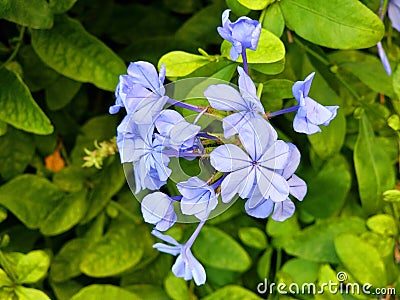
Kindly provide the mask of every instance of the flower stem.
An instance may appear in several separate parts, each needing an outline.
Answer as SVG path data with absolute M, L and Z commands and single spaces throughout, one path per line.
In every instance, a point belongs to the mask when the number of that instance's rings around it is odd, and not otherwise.
M 184 103 L 180 101 L 177 101 L 173 99 L 169 98 L 168 103 L 172 105 L 178 106 L 183 108 L 197 112 L 202 112 L 204 109 L 204 107 L 195 106 L 190 104 Z
M 198 225 L 196 229 L 191 236 L 185 245 L 189 248 L 192 246 L 195 240 L 200 232 L 206 221 L 208 217 L 208 214 Z
M 383 21 L 384 17 L 386 13 L 389 1 L 390 0 L 383 0 L 383 1 L 381 0 L 381 6 L 380 6 L 378 14 L 381 20 Z
M 7 65 L 10 62 L 15 58 L 22 44 L 24 35 L 26 28 L 27 27 L 22 27 L 18 38 L 18 42 L 14 50 L 7 60 L 3 63 L 0 65 L 0 69 Z
M 247 75 L 249 74 L 248 67 L 247 56 L 246 52 L 246 48 L 243 47 L 242 53 L 242 57 L 244 69 Z
M 280 110 L 275 112 L 269 113 L 266 114 L 267 118 L 269 118 L 277 116 L 283 114 L 297 111 L 299 109 L 299 105 L 295 105 L 297 106 L 294 106 Z

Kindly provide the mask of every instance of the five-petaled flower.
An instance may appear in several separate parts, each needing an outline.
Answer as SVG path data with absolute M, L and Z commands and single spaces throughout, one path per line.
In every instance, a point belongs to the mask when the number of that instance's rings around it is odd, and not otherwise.
M 240 66 L 237 68 L 239 75 L 239 79 L 238 81 L 240 93 L 230 85 L 224 84 L 210 85 L 204 92 L 204 94 L 213 108 L 224 111 L 233 111 L 233 113 L 223 119 L 224 138 L 230 138 L 237 133 L 238 133 L 242 126 L 252 119 L 258 118 L 259 119 L 263 119 L 264 109 L 256 94 L 256 88 L 250 77 L 249 77 Z
M 162 234 L 154 229 L 151 233 L 158 238 L 172 245 L 168 245 L 161 243 L 157 243 L 153 245 L 153 248 L 157 249 L 162 252 L 170 254 L 175 256 L 179 255 L 178 256 L 172 268 L 174 275 L 178 277 L 186 280 L 190 280 L 193 278 L 197 285 L 201 285 L 205 283 L 206 279 L 206 275 L 204 267 L 200 263 L 193 255 L 190 249 L 193 243 L 195 238 L 197 237 L 198 231 L 195 232 L 186 244 L 180 244 L 173 238 L 167 235 Z
M 230 56 L 232 60 L 236 61 L 241 53 L 242 55 L 246 49 L 256 50 L 258 43 L 261 31 L 261 23 L 257 21 L 244 16 L 239 18 L 236 22 L 232 23 L 229 19 L 230 10 L 228 9 L 223 12 L 222 17 L 222 27 L 218 27 L 217 29 L 222 38 L 232 43 L 232 47 L 230 51 Z
M 262 119 L 252 119 L 243 125 L 239 132 L 239 138 L 247 153 L 237 146 L 232 144 L 221 145 L 210 154 L 210 160 L 213 167 L 220 172 L 229 172 L 222 182 L 221 187 L 221 195 L 223 203 L 229 203 L 237 193 L 241 198 L 251 198 L 250 208 L 256 206 L 263 198 L 270 199 L 275 202 L 284 201 L 289 194 L 289 186 L 287 181 L 278 171 L 284 169 L 288 162 L 289 152 L 289 148 L 287 144 L 281 140 L 277 140 L 277 132 L 270 126 L 268 126 L 268 122 Z M 257 192 L 262 196 L 259 199 L 253 198 Z
M 308 75 L 304 81 L 298 81 L 293 85 L 292 90 L 294 96 L 298 102 L 299 107 L 293 122 L 293 127 L 296 132 L 305 133 L 310 135 L 321 131 L 319 125 L 327 126 L 330 122 L 336 116 L 337 112 L 338 106 L 324 106 L 320 104 L 308 96 L 310 89 L 315 73 L 315 72 Z
M 147 62 L 141 61 L 130 63 L 127 71 L 128 75 L 121 75 L 120 80 L 115 92 L 116 98 L 115 105 L 111 106 L 109 110 L 110 114 L 116 114 L 123 106 L 126 110 L 128 114 L 133 114 L 131 121 L 140 124 L 151 124 L 154 117 L 158 115 L 169 99 L 169 97 L 165 96 L 165 89 L 163 85 L 166 70 L 164 65 L 161 66 L 159 75 L 153 65 Z
M 203 220 L 208 217 L 209 213 L 217 206 L 218 202 L 217 196 L 215 193 L 214 188 L 209 185 L 204 181 L 196 177 L 191 177 L 185 182 L 181 182 L 177 184 L 177 188 L 182 195 L 181 204 L 181 210 L 183 214 L 190 215 L 195 215 L 198 219 Z
M 272 212 L 272 219 L 279 221 L 283 221 L 292 216 L 295 210 L 295 206 L 289 197 L 282 202 L 275 202 L 270 199 L 263 198 L 256 206 L 250 207 L 251 204 L 251 200 L 247 200 L 245 204 L 245 209 L 248 214 L 254 217 L 261 218 L 267 218 Z M 305 182 L 294 173 L 299 165 L 301 156 L 299 151 L 295 145 L 288 143 L 290 154 L 287 166 L 281 171 L 281 175 L 286 179 L 289 185 L 289 193 L 295 198 L 301 202 L 307 193 L 307 187 Z M 260 197 L 259 193 L 255 197 Z

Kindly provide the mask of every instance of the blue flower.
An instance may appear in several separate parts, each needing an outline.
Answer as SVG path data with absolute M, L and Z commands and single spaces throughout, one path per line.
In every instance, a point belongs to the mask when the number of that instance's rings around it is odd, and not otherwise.
M 396 29 L 396 30 L 400 32 L 400 1 L 398 0 L 390 0 L 388 6 L 388 15 L 392 23 L 392 27 Z
M 293 127 L 296 132 L 305 133 L 310 135 L 321 131 L 319 125 L 327 126 L 330 122 L 336 116 L 337 112 L 338 106 L 323 106 L 308 96 L 308 95 L 315 72 L 313 72 L 303 81 L 298 81 L 293 85 L 292 90 L 294 97 L 298 100 L 299 106 L 298 110 L 293 122 Z
M 203 220 L 207 218 L 209 214 L 218 204 L 218 200 L 216 195 L 214 189 L 205 182 L 197 177 L 191 177 L 185 182 L 181 182 L 177 184 L 177 188 L 182 195 L 181 204 L 181 210 L 183 214 L 190 215 L 195 215 L 198 219 Z
M 236 61 L 240 55 L 244 52 L 246 48 L 253 50 L 256 50 L 258 43 L 259 38 L 261 31 L 261 23 L 255 20 L 253 20 L 247 17 L 240 17 L 236 22 L 232 23 L 229 19 L 230 10 L 228 9 L 223 12 L 222 17 L 222 23 L 223 27 L 217 27 L 218 32 L 222 38 L 232 43 L 232 47 L 230 51 L 230 56 L 232 60 Z
M 216 109 L 224 111 L 237 111 L 223 119 L 224 138 L 230 138 L 237 133 L 243 125 L 250 120 L 256 118 L 263 119 L 261 114 L 265 113 L 264 109 L 256 94 L 256 89 L 254 84 L 250 77 L 244 72 L 243 68 L 238 65 L 239 79 L 239 87 L 240 93 L 231 86 L 225 84 L 211 85 L 204 91 L 204 95 L 208 100 L 211 106 Z
M 210 157 L 211 164 L 217 171 L 230 173 L 224 179 L 221 184 L 221 196 L 224 203 L 230 202 L 236 193 L 242 198 L 251 198 L 258 191 L 263 198 L 270 198 L 274 201 L 278 202 L 286 199 L 289 193 L 289 186 L 286 180 L 278 171 L 285 168 L 288 162 L 289 152 L 289 146 L 284 142 L 277 139 L 277 135 L 273 128 L 268 126 L 268 122 L 262 119 L 253 119 L 243 125 L 239 132 L 239 138 L 247 153 L 237 146 L 232 144 L 228 144 L 220 146 L 211 152 Z
M 200 263 L 193 255 L 190 248 L 197 234 L 190 239 L 187 244 L 179 244 L 176 240 L 171 237 L 167 235 L 162 234 L 154 229 L 151 233 L 158 238 L 172 245 L 168 245 L 161 243 L 157 243 L 153 245 L 153 248 L 157 249 L 162 252 L 170 254 L 175 256 L 178 255 L 178 256 L 172 268 L 172 271 L 175 276 L 188 280 L 194 279 L 196 285 L 201 285 L 205 283 L 206 279 L 206 275 L 204 267 Z
M 132 121 L 141 124 L 150 124 L 155 116 L 157 116 L 169 99 L 165 94 L 165 89 L 163 85 L 165 77 L 165 67 L 163 64 L 158 75 L 154 66 L 148 62 L 140 61 L 138 62 L 130 63 L 127 71 L 129 75 L 121 75 L 120 80 L 115 92 L 116 100 L 115 105 L 111 106 L 109 110 L 110 114 L 116 114 L 122 107 L 126 108 L 127 114 L 132 114 Z
M 142 214 L 144 219 L 146 223 L 154 224 L 156 229 L 160 231 L 165 231 L 174 225 L 177 219 L 177 216 L 174 210 L 173 201 L 170 197 L 165 194 L 161 192 L 155 192 L 145 196 L 141 203 L 141 208 Z
M 160 134 L 155 137 L 160 140 L 166 148 L 170 148 L 179 151 L 185 151 L 189 149 L 193 149 L 195 142 L 195 137 L 199 132 L 201 128 L 200 126 L 189 123 L 177 112 L 172 110 L 163 110 L 160 114 L 155 121 L 155 125 L 159 133 Z
M 125 129 L 119 128 L 118 147 L 121 153 L 121 159 L 122 163 L 129 162 L 133 164 L 136 189 L 135 193 L 138 193 L 142 189 L 148 189 L 153 190 L 158 189 L 165 184 L 172 171 L 167 167 L 170 160 L 168 156 L 163 153 L 164 147 L 160 141 L 156 139 L 153 139 L 154 125 L 138 125 L 128 120 L 129 114 L 123 121 L 120 126 L 124 125 Z
M 264 199 L 259 193 L 253 196 L 257 199 L 255 206 L 251 207 L 251 199 L 245 202 L 245 210 L 250 215 L 257 218 L 267 218 L 272 212 L 272 219 L 279 221 L 283 221 L 292 216 L 295 210 L 295 206 L 289 197 L 280 202 L 275 202 L 270 199 Z M 301 202 L 303 200 L 307 192 L 307 184 L 300 178 L 294 174 L 300 162 L 300 153 L 295 145 L 288 143 L 290 151 L 290 155 L 287 166 L 281 171 L 281 175 L 286 179 L 289 185 L 289 194 Z

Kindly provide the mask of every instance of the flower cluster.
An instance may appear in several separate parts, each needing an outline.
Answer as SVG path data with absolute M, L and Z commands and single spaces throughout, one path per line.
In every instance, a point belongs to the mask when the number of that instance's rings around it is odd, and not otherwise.
M 129 64 L 127 75 L 122 75 L 116 91 L 116 102 L 110 109 L 110 113 L 117 113 L 121 108 L 125 108 L 127 114 L 117 129 L 117 143 L 122 163 L 128 164 L 133 170 L 136 194 L 143 190 L 153 190 L 141 200 L 141 208 L 144 220 L 154 226 L 153 235 L 167 243 L 155 243 L 154 248 L 177 257 L 172 269 L 174 274 L 186 280 L 193 279 L 198 286 L 206 282 L 206 273 L 204 268 L 191 252 L 191 247 L 212 211 L 216 209 L 220 198 L 223 203 L 228 203 L 238 196 L 246 200 L 244 206 L 247 213 L 257 218 L 265 218 L 271 215 L 274 220 L 283 221 L 292 216 L 295 210 L 292 198 L 302 201 L 307 191 L 306 183 L 294 174 L 300 163 L 300 152 L 294 144 L 278 139 L 278 134 L 269 121 L 271 117 L 290 112 L 297 112 L 293 122 L 294 131 L 313 135 L 320 130 L 319 125 L 326 126 L 336 116 L 337 106 L 323 106 L 308 96 L 314 74 L 310 74 L 305 80 L 296 82 L 293 86 L 293 96 L 298 101 L 298 105 L 278 111 L 266 114 L 263 106 L 256 92 L 256 87 L 249 75 L 246 68 L 238 67 L 238 90 L 227 84 L 209 85 L 203 93 L 212 108 L 195 106 L 177 101 L 166 95 L 166 90 L 163 86 L 166 70 L 162 64 L 159 74 L 153 65 L 142 61 Z M 243 17 L 234 23 L 228 20 L 229 10 L 223 13 L 223 27 L 217 28 L 222 37 L 232 43 L 231 58 L 235 59 L 242 53 L 243 62 L 246 67 L 246 49 L 256 50 L 260 32 L 259 22 Z M 197 158 L 208 159 L 216 172 L 209 178 L 192 177 L 176 184 L 179 195 L 169 195 L 158 190 L 166 183 L 172 172 L 169 166 L 171 157 L 179 157 L 190 160 Z M 170 229 L 178 220 L 178 214 L 193 216 L 199 220 L 199 224 L 186 243 L 181 244 L 171 237 L 160 232 Z M 227 115 L 222 119 L 223 137 L 209 132 L 195 124 L 203 114 L 212 114 L 216 112 Z M 175 110 L 166 108 L 167 104 L 184 107 L 198 113 L 194 122 L 187 122 L 183 116 Z

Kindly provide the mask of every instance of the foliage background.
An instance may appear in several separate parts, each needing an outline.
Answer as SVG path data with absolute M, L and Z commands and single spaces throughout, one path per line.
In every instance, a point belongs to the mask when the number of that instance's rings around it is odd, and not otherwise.
M 342 0 L 322 1 L 300 0 L 203 0 L 118 1 L 114 0 L 7 0 L 0 3 L 0 233 L 0 299 L 175 299 L 321 299 L 364 299 L 365 295 L 298 295 L 257 294 L 257 285 L 265 279 L 276 283 L 337 282 L 336 273 L 344 270 L 349 276 L 347 282 L 371 283 L 375 288 L 400 287 L 399 266 L 399 192 L 394 191 L 398 174 L 400 94 L 400 36 L 385 18 L 383 25 L 376 15 L 380 0 Z M 283 139 L 294 142 L 303 154 L 300 175 L 308 182 L 308 194 L 302 204 L 298 202 L 296 215 L 283 223 L 250 218 L 245 214 L 240 200 L 227 212 L 207 223 L 194 246 L 193 252 L 205 266 L 208 278 L 206 285 L 197 287 L 173 276 L 170 270 L 173 258 L 152 249 L 151 226 L 143 223 L 139 206 L 128 187 L 117 155 L 106 158 L 102 169 L 82 168 L 85 147 L 94 150 L 94 142 L 113 138 L 121 116 L 108 116 L 108 108 L 114 101 L 113 91 L 128 62 L 146 59 L 158 66 L 160 59 L 167 65 L 167 77 L 172 81 L 183 77 L 206 76 L 236 82 L 234 75 L 238 63 L 228 60 L 229 47 L 217 34 L 222 11 L 229 7 L 237 17 L 247 15 L 262 22 L 264 39 L 256 53 L 249 54 L 250 71 L 255 82 L 264 84 L 262 102 L 268 112 L 293 104 L 291 85 L 315 70 L 317 74 L 310 95 L 325 105 L 340 105 L 339 115 L 323 132 L 309 137 L 294 133 L 286 116 L 272 120 Z M 394 72 L 389 78 L 377 57 L 376 43 L 382 39 Z M 179 240 L 191 233 L 192 225 L 181 225 L 169 232 Z

